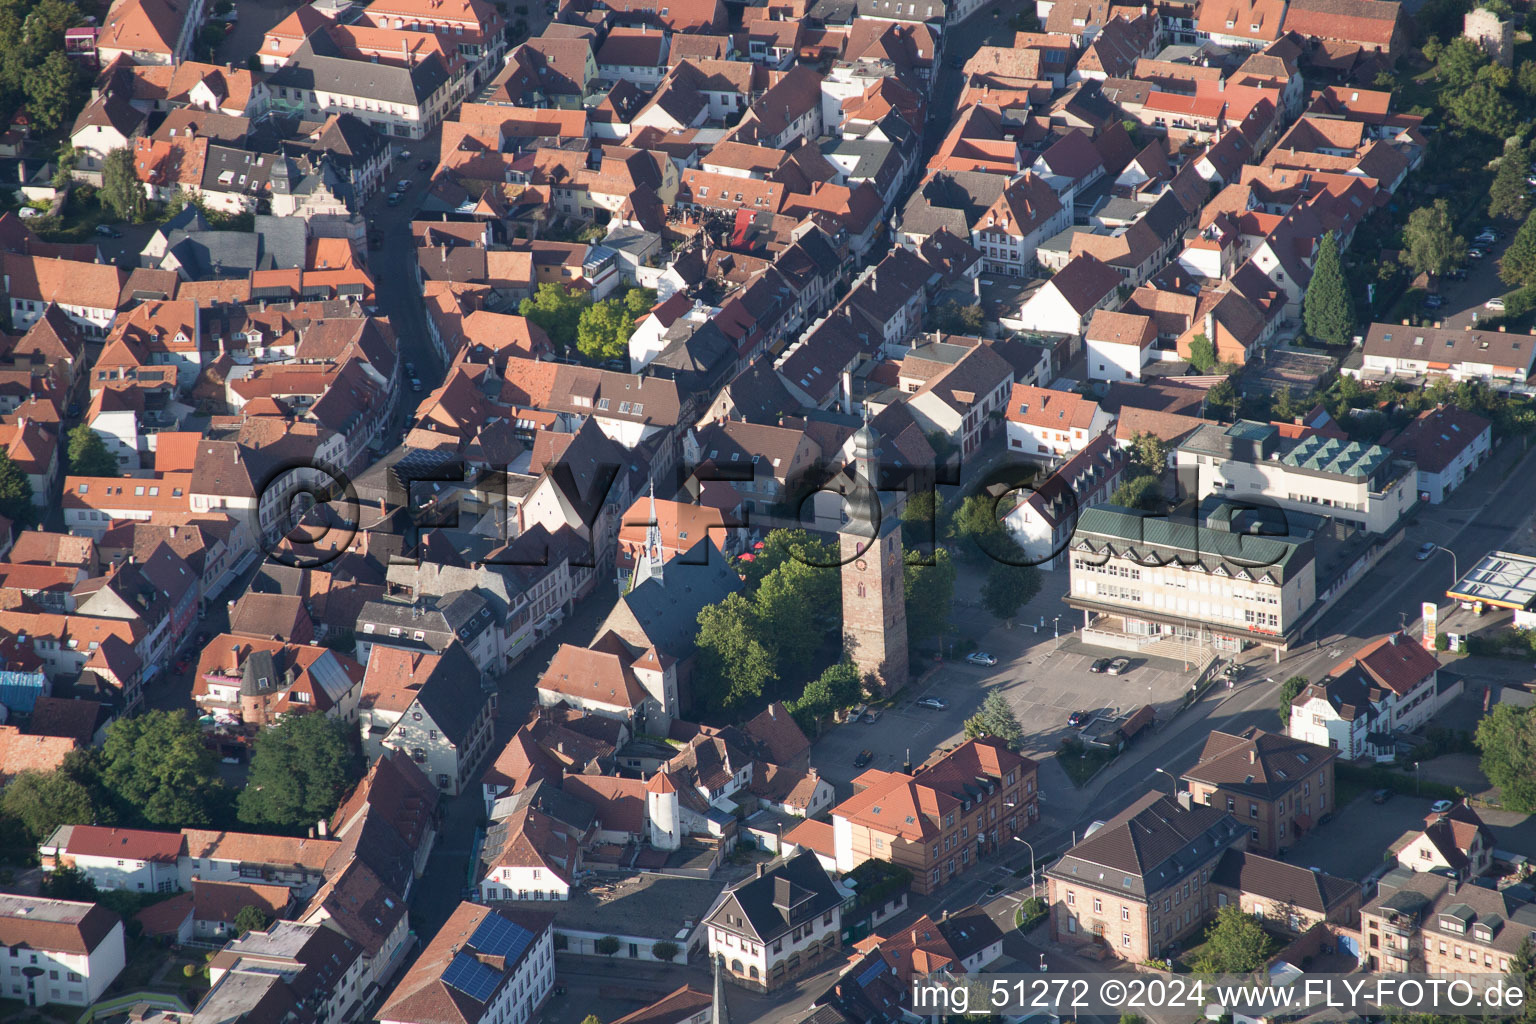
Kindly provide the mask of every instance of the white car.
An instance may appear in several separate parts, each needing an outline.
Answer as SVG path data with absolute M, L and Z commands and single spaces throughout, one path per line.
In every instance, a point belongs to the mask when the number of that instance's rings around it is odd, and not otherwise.
M 1424 561 L 1431 557 L 1437 549 L 1436 543 L 1426 541 L 1421 545 L 1416 554 L 1417 560 Z
M 1501 297 L 1495 297 L 1485 301 L 1485 309 L 1496 311 L 1501 311 L 1505 310 L 1505 300 Z
M 1433 813 L 1443 813 L 1447 812 L 1453 808 L 1454 802 L 1450 800 L 1439 800 L 1432 804 L 1431 809 Z
M 989 653 L 983 652 L 972 652 L 966 656 L 965 660 L 970 664 L 989 667 L 997 665 L 997 659 Z
M 1479 260 L 1484 258 L 1486 254 L 1481 249 L 1473 248 L 1468 251 L 1467 256 L 1471 259 Z

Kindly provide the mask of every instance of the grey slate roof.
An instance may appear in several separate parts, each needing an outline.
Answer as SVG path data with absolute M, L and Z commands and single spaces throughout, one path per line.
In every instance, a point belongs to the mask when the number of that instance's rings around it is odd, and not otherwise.
M 435 53 L 409 68 L 342 57 L 333 42 L 322 32 L 308 38 L 291 56 L 288 63 L 267 76 L 268 89 L 283 88 L 364 96 L 382 102 L 406 105 L 419 105 L 447 84 L 449 74 Z
M 1178 882 L 1216 853 L 1238 841 L 1247 832 L 1228 812 L 1199 804 L 1186 809 L 1164 794 L 1151 791 L 1074 846 L 1046 873 L 1052 877 L 1112 892 L 1122 892 L 1143 899 Z

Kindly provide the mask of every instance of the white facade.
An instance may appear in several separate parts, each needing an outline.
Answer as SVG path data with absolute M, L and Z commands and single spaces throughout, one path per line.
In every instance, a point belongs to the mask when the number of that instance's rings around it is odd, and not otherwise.
M 23 941 L 11 947 L 0 943 L 0 996 L 25 1003 L 87 1006 L 99 999 L 125 966 L 126 954 L 123 924 L 115 915 L 108 933 L 88 952 L 51 948 L 47 944 Z M 29 918 L 41 925 L 46 921 L 63 930 L 62 924 L 83 914 L 111 914 L 92 904 L 7 895 L 0 898 L 0 916 L 18 922 Z M 27 973 L 34 970 L 41 972 L 29 977 Z M 17 924 L 23 930 L 30 930 L 24 925 Z
M 482 898 L 488 901 L 504 900 L 511 901 L 566 901 L 569 897 L 570 884 L 556 872 L 547 868 L 537 868 L 521 866 L 504 866 L 495 869 L 481 881 L 479 887 Z
M 765 944 L 750 935 L 737 933 L 714 924 L 708 925 L 708 946 L 710 957 L 723 956 L 728 970 L 736 976 L 761 983 L 771 979 L 770 964 L 777 964 L 798 955 L 805 961 L 814 960 L 826 942 L 840 942 L 841 910 L 833 910 L 813 919 L 795 931 L 781 936 Z
M 1048 281 L 1023 304 L 1018 317 L 1019 326 L 1021 330 L 1073 335 L 1082 335 L 1094 311 L 1101 308 L 1110 308 L 1116 293 L 1113 288 L 1089 309 L 1080 314 L 1051 282 Z
M 480 709 L 463 750 L 449 739 L 417 699 L 402 713 L 396 714 L 380 709 L 366 709 L 360 712 L 360 728 L 365 755 L 371 763 L 386 749 L 399 750 L 411 758 L 428 778 L 445 794 L 456 796 L 489 747 L 492 724 L 489 699 L 482 697 Z
M 1328 515 L 1375 533 L 1387 533 L 1415 501 L 1416 472 L 1403 472 L 1387 478 L 1382 491 L 1374 491 L 1370 476 L 1308 471 L 1274 459 L 1258 462 L 1199 453 L 1181 448 L 1175 452 L 1175 463 L 1181 481 L 1197 482 L 1196 498 L 1216 494 L 1237 498 L 1248 496 L 1261 497 L 1277 506 L 1315 515 Z
M 1417 488 L 1421 495 L 1427 495 L 1430 504 L 1439 504 L 1464 482 L 1468 475 L 1486 459 L 1491 449 L 1491 425 L 1466 444 L 1446 466 L 1435 472 L 1426 471 L 1423 467 L 1419 467 L 1417 477 Z
M 1143 368 L 1154 360 L 1152 347 L 1089 339 L 1085 343 L 1088 377 L 1092 379 L 1109 381 L 1140 380 Z

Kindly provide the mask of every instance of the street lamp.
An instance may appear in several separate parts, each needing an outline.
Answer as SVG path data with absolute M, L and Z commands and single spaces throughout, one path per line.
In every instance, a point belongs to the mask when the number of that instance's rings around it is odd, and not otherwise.
M 1035 861 L 1035 857 L 1032 845 L 1026 840 L 1018 836 L 1013 836 L 1013 840 L 1024 844 L 1029 849 L 1031 864 L 1031 898 L 1037 897 L 1037 885 Z
M 1054 644 L 1053 649 L 1059 649 L 1059 641 L 1060 637 L 1059 630 L 1059 624 L 1060 616 L 1058 615 L 1053 618 L 1053 636 Z
M 1417 798 L 1420 794 L 1419 775 L 1420 762 L 1416 761 L 1414 764 L 1415 776 L 1415 794 Z
M 1172 784 L 1172 795 L 1176 797 L 1178 793 L 1178 780 L 1166 770 L 1160 767 L 1154 767 L 1152 771 L 1161 773 L 1169 777 Z
M 1436 544 L 1435 549 L 1445 552 L 1451 556 L 1453 564 L 1453 587 L 1459 578 L 1457 556 L 1452 550 L 1445 546 Z

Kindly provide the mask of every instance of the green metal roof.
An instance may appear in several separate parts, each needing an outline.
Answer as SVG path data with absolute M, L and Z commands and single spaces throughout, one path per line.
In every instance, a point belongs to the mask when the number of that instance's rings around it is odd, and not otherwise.
M 1275 428 L 1269 424 L 1250 420 L 1237 420 L 1224 432 L 1230 436 L 1256 441 L 1260 441 L 1275 433 Z
M 1355 441 L 1343 442 L 1336 438 L 1325 438 L 1315 434 L 1297 443 L 1282 459 L 1286 465 L 1339 475 L 1367 477 L 1390 458 L 1390 452 L 1378 445 L 1365 445 Z
M 1114 555 L 1150 564 L 1203 564 L 1208 570 L 1221 566 L 1229 576 L 1245 570 L 1252 577 L 1270 573 L 1279 583 L 1305 539 L 1237 533 L 1201 526 L 1188 519 L 1173 520 L 1155 514 L 1104 504 L 1090 507 L 1080 514 L 1073 543 L 1074 550 L 1086 542 L 1096 554 L 1110 550 Z

